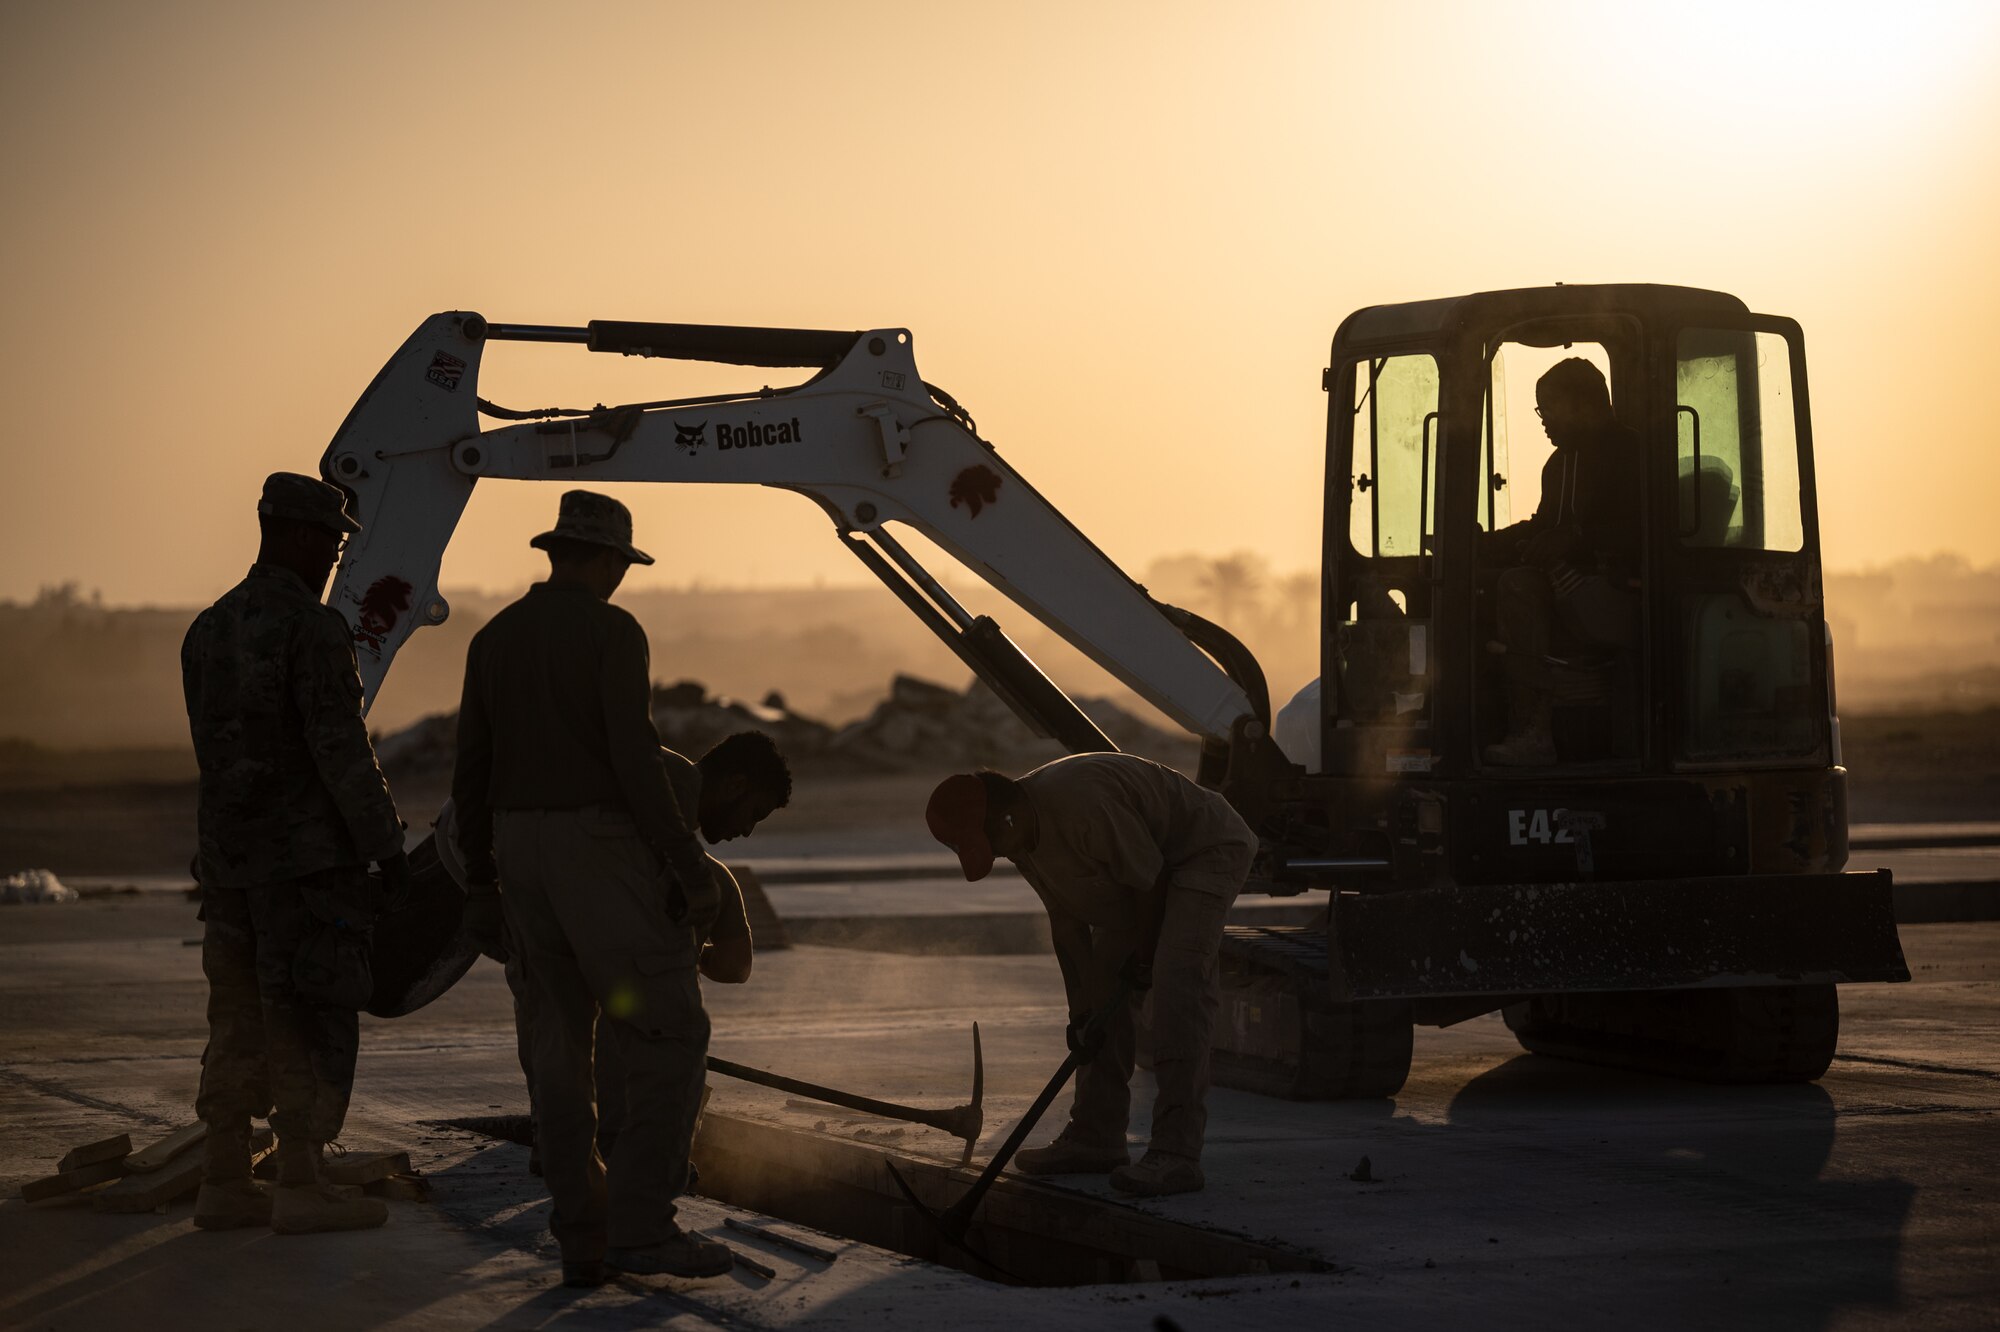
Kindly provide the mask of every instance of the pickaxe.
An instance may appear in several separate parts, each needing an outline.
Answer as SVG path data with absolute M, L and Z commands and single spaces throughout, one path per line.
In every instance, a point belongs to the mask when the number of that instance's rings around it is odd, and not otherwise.
M 1135 987 L 1135 968 L 1128 967 L 1113 997 L 1089 1019 L 1066 1058 L 967 1193 L 941 1215 L 934 1212 L 919 1199 L 893 1162 L 885 1162 L 893 1178 L 908 1200 L 950 1243 L 998 1271 L 1006 1272 L 966 1244 L 966 1235 L 979 1204 L 1032 1130 L 1080 1065 L 1093 1057 L 1106 1025 L 1128 1002 Z
M 983 1056 L 978 1023 L 973 1024 L 973 1048 L 974 1064 L 971 1102 L 949 1109 L 935 1110 L 913 1107 L 862 1096 L 764 1071 L 712 1056 L 707 1057 L 707 1068 L 716 1073 L 878 1116 L 931 1126 L 963 1139 L 964 1146 L 960 1164 L 968 1164 L 983 1127 Z

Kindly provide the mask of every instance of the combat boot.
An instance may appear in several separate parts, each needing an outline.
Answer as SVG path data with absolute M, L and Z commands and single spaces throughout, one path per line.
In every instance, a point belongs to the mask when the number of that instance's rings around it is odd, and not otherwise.
M 210 1124 L 203 1141 L 203 1177 L 195 1205 L 194 1224 L 208 1231 L 268 1225 L 273 1207 L 270 1191 L 252 1179 L 249 1123 L 243 1121 L 235 1123 Z
M 1092 1144 L 1081 1139 L 1072 1123 L 1066 1126 L 1054 1141 L 1044 1147 L 1022 1150 L 1014 1158 L 1014 1166 L 1023 1173 L 1031 1175 L 1102 1174 L 1130 1164 L 1129 1152 L 1122 1144 L 1115 1146 Z
M 1109 1181 L 1113 1188 L 1121 1192 L 1145 1196 L 1157 1196 L 1202 1190 L 1205 1186 L 1205 1177 L 1198 1161 L 1190 1158 L 1149 1149 L 1138 1163 L 1124 1166 L 1111 1172 Z
M 351 1195 L 342 1187 L 317 1182 L 310 1184 L 280 1186 L 271 1210 L 271 1229 L 277 1234 L 302 1234 L 367 1229 L 381 1226 L 387 1219 L 387 1205 L 380 1199 Z
M 611 1270 L 638 1275 L 670 1275 L 684 1277 L 706 1277 L 724 1275 L 735 1265 L 733 1255 L 725 1245 L 682 1231 L 659 1243 L 641 1248 L 612 1248 L 606 1254 L 605 1265 Z
M 203 1181 L 198 1192 L 193 1219 L 196 1227 L 206 1230 L 221 1230 L 245 1227 L 263 1227 L 272 1223 L 273 1197 L 267 1186 L 246 1177 L 240 1180 L 225 1182 Z
M 326 1183 L 321 1174 L 322 1145 L 308 1140 L 281 1137 L 278 1142 L 279 1184 L 271 1213 L 271 1229 L 278 1234 L 302 1234 L 374 1228 L 383 1224 L 388 1216 L 385 1202 L 358 1195 L 351 1189 Z

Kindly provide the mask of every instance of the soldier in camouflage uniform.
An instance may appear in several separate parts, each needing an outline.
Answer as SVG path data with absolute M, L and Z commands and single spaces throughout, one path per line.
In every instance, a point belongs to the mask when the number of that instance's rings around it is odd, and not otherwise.
M 208 1127 L 206 1168 L 195 1221 L 209 1229 L 268 1223 L 283 1234 L 381 1225 L 387 1211 L 377 1199 L 343 1198 L 320 1179 L 320 1149 L 339 1134 L 349 1101 L 357 1051 L 358 1013 L 368 996 L 367 948 L 378 896 L 407 890 L 403 830 L 361 719 L 362 692 L 347 623 L 319 598 L 347 535 L 359 530 L 339 489 L 304 475 L 280 473 L 267 478 L 259 505 L 261 550 L 247 577 L 195 620 L 182 646 L 184 693 L 200 773 L 198 877 L 203 894 L 203 968 L 209 982 L 210 1038 L 195 1110 Z M 279 1138 L 279 1185 L 275 1200 L 251 1182 L 248 1149 L 250 1121 L 267 1115 Z M 366 871 L 371 860 L 383 866 L 383 889 L 374 888 Z

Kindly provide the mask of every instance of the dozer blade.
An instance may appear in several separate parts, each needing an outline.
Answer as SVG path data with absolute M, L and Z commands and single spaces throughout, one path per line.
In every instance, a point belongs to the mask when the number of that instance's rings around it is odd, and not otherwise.
M 1329 962 L 1332 997 L 1342 1000 L 1902 981 L 1910 979 L 1895 926 L 1889 871 L 1459 887 L 1338 896 L 1335 900 Z

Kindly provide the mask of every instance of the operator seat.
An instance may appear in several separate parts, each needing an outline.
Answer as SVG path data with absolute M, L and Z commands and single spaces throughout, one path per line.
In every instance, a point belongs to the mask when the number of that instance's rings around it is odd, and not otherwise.
M 1740 492 L 1729 465 L 1721 459 L 1712 457 L 1684 457 L 1679 460 L 1680 531 L 1685 544 L 1700 547 L 1722 547 L 1730 544 L 1730 526 L 1737 509 Z

